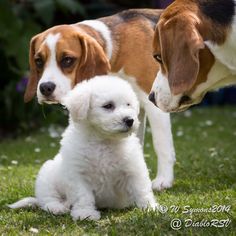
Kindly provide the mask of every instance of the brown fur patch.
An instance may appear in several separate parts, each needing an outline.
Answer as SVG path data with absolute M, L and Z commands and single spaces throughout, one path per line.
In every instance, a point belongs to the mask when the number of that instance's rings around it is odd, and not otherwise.
M 24 100 L 25 102 L 29 102 L 34 96 L 36 92 L 38 82 L 42 74 L 43 70 L 43 68 L 39 70 L 40 69 L 37 69 L 34 61 L 36 56 L 40 56 L 43 60 L 45 63 L 44 67 L 47 63 L 47 59 L 50 57 L 50 53 L 49 50 L 46 45 L 42 44 L 45 38 L 44 38 L 42 34 L 39 34 L 37 35 L 31 39 L 30 46 L 29 57 L 30 71 L 29 80 L 27 84 L 26 90 L 24 96 Z
M 152 54 L 152 44 L 154 33 L 154 26 L 153 22 L 149 18 L 144 15 L 153 16 L 152 18 L 158 20 L 162 10 L 142 9 L 138 9 L 140 10 L 129 11 L 132 16 L 128 17 L 128 21 L 125 21 L 123 17 L 121 17 L 119 13 L 117 15 L 103 18 L 100 19 L 111 28 L 112 35 L 113 39 L 113 55 L 111 61 L 111 68 L 112 72 L 117 72 L 123 69 L 126 74 L 136 78 L 136 81 L 140 88 L 147 93 L 149 93 L 157 73 L 159 69 L 159 65 L 154 61 Z
M 121 24 L 117 30 L 117 34 L 120 34 L 120 45 L 119 50 L 116 56 L 116 60 L 112 67 L 112 71 L 116 72 L 124 68 L 124 72 L 128 75 L 135 77 L 138 84 L 146 93 L 149 93 L 157 73 L 159 66 L 154 60 L 152 56 L 152 47 L 153 31 L 151 27 L 150 28 L 146 27 L 146 32 L 139 30 L 143 23 L 142 21 L 138 22 L 130 22 L 129 25 L 125 24 Z
M 207 76 L 211 69 L 214 64 L 215 60 L 215 58 L 208 48 L 206 48 L 202 50 L 201 49 L 199 55 L 200 67 L 196 82 L 195 83 L 189 92 L 190 92 L 190 94 L 194 92 L 198 85 L 207 81 Z

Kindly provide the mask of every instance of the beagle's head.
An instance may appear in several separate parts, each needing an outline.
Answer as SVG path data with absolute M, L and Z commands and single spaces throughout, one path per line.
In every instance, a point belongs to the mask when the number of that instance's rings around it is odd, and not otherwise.
M 196 12 L 198 12 L 198 8 L 189 1 L 181 0 L 175 2 L 167 8 L 161 16 L 159 21 L 156 27 L 153 44 L 153 57 L 157 60 L 161 67 L 160 71 L 158 72 L 150 94 L 149 99 L 162 110 L 168 112 L 173 112 L 185 110 L 192 105 L 200 102 L 207 91 L 200 86 L 206 81 L 208 73 L 214 63 L 214 58 L 209 49 L 205 47 L 204 41 L 199 30 L 199 26 L 201 21 Z
M 24 97 L 25 102 L 30 101 L 37 93 L 38 103 L 60 103 L 62 98 L 69 91 L 78 83 L 86 79 L 99 75 L 107 74 L 110 69 L 110 65 L 108 59 L 99 43 L 94 39 L 78 29 L 76 26 L 68 25 L 60 25 L 49 29 L 35 36 L 31 39 L 30 46 L 29 60 L 30 66 L 30 75 L 26 90 Z

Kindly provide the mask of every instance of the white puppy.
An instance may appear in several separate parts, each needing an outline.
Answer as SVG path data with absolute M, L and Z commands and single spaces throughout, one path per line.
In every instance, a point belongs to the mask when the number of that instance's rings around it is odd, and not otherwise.
M 53 160 L 49 160 L 42 166 L 37 177 L 35 189 L 36 198 L 28 197 L 8 206 L 14 208 L 26 207 L 30 205 L 35 205 L 40 206 L 43 210 L 48 211 L 54 214 L 62 214 L 70 211 L 71 215 L 74 220 L 81 219 L 87 219 L 96 220 L 100 219 L 100 213 L 96 208 L 123 208 L 131 206 L 136 206 L 140 208 L 150 208 L 155 209 L 157 206 L 152 190 L 148 171 L 144 159 L 141 145 L 134 132 L 138 126 L 138 118 L 139 106 L 137 98 L 130 85 L 125 81 L 113 76 L 98 76 L 88 81 L 85 81 L 77 85 L 64 99 L 64 104 L 68 109 L 70 113 L 70 120 L 69 125 L 63 135 L 60 151 Z

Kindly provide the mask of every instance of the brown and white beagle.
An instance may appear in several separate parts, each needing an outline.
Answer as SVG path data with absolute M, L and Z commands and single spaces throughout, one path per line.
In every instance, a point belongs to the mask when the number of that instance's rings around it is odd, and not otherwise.
M 164 188 L 171 187 L 173 180 L 173 168 L 175 160 L 175 154 L 173 145 L 169 113 L 164 113 L 155 107 L 148 99 L 147 95 L 150 91 L 152 85 L 158 70 L 159 66 L 152 57 L 152 43 L 155 27 L 160 15 L 161 10 L 141 9 L 124 11 L 115 15 L 94 20 L 88 20 L 70 25 L 60 25 L 49 29 L 39 34 L 32 38 L 30 48 L 30 69 L 31 73 L 24 98 L 26 102 L 30 101 L 36 93 L 39 103 L 60 103 L 63 96 L 77 84 L 83 80 L 88 79 L 96 75 L 111 73 L 115 74 L 129 81 L 138 95 L 142 108 L 145 110 L 151 126 L 154 146 L 155 150 L 158 155 L 158 174 L 153 183 L 153 188 L 159 190 Z M 142 112 L 141 122 L 145 123 L 145 113 Z M 141 131 L 139 136 L 143 136 L 143 130 L 141 125 Z
M 192 105 L 200 102 L 206 93 L 210 90 L 229 85 L 236 84 L 236 29 L 235 0 L 208 0 L 177 0 L 164 10 L 156 27 L 153 45 L 154 45 L 154 57 L 160 63 L 161 68 L 157 75 L 150 94 L 149 99 L 161 109 L 168 112 L 173 112 L 185 110 Z

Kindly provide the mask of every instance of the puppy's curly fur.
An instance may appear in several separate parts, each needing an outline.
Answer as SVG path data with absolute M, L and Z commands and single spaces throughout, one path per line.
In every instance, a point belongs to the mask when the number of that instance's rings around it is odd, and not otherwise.
M 36 198 L 26 198 L 8 206 L 12 208 L 25 207 L 31 205 L 38 205 L 44 210 L 56 214 L 62 214 L 70 211 L 73 220 L 82 219 L 96 220 L 100 219 L 100 212 L 96 209 L 103 208 L 123 208 L 131 206 L 136 206 L 140 208 L 150 208 L 155 209 L 157 206 L 152 190 L 148 171 L 145 163 L 141 146 L 135 132 L 138 127 L 138 123 L 139 104 L 135 94 L 128 83 L 125 81 L 113 76 L 98 76 L 88 81 L 85 81 L 75 87 L 64 99 L 64 104 L 68 109 L 70 113 L 70 118 L 69 125 L 63 135 L 60 151 L 53 160 L 49 160 L 43 164 L 37 177 L 35 190 Z

